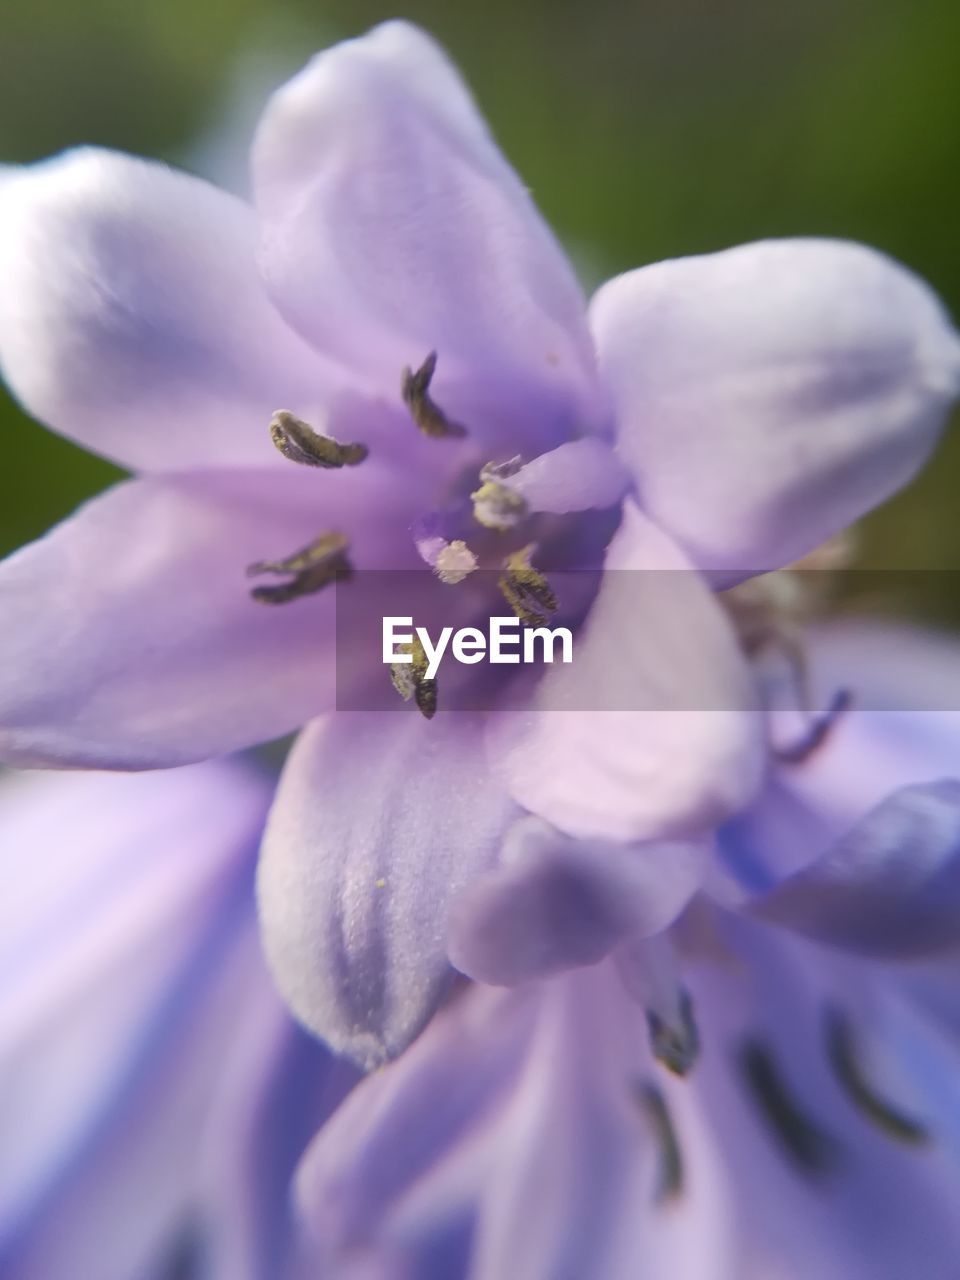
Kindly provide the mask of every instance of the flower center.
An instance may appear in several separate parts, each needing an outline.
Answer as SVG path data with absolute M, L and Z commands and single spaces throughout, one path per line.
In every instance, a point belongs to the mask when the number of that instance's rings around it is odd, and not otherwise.
M 512 481 L 524 466 L 519 456 L 504 462 L 491 462 L 461 477 L 452 497 L 441 509 L 426 513 L 412 523 L 413 541 L 420 558 L 444 585 L 457 586 L 480 570 L 487 570 L 502 600 L 525 627 L 544 627 L 561 607 L 556 591 L 536 563 L 545 549 L 569 544 L 570 515 L 554 516 L 534 512 Z M 349 540 L 341 530 L 326 530 L 305 547 L 280 560 L 258 562 L 247 567 L 248 576 L 275 575 L 286 581 L 252 588 L 253 599 L 266 604 L 285 604 L 352 577 Z M 283 409 L 274 414 L 269 426 L 272 443 L 285 458 L 297 464 L 330 470 L 361 465 L 370 454 L 365 443 L 343 443 L 318 431 Z M 437 352 L 431 352 L 418 369 L 403 368 L 399 392 L 415 427 L 433 441 L 460 440 L 468 434 L 466 427 L 452 419 L 430 394 L 437 363 Z M 395 688 L 428 718 L 437 710 L 437 681 L 425 679 L 425 664 L 414 659 L 393 674 Z

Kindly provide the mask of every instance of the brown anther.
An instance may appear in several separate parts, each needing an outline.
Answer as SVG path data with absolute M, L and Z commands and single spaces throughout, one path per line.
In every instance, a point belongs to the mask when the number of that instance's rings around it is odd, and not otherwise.
M 322 534 L 309 545 L 282 560 L 257 562 L 247 567 L 247 575 L 251 577 L 267 574 L 291 575 L 290 581 L 271 586 L 259 586 L 251 590 L 252 598 L 263 603 L 282 604 L 320 590 L 335 580 L 348 578 L 353 570 L 347 556 L 348 539 L 340 532 L 330 531 Z
M 431 719 L 437 710 L 438 695 L 436 679 L 426 679 L 428 661 L 422 644 L 416 636 L 411 643 L 401 646 L 401 651 L 409 653 L 412 659 L 409 663 L 394 662 L 390 668 L 392 684 L 405 702 L 412 700 L 425 718 Z
M 682 1153 L 666 1099 L 661 1090 L 653 1082 L 638 1082 L 634 1088 L 636 1101 L 646 1115 L 659 1150 L 659 1163 L 657 1184 L 654 1191 L 654 1203 L 661 1204 L 674 1200 L 681 1195 L 684 1185 L 684 1166 Z
M 429 388 L 435 372 L 438 354 L 433 350 L 415 372 L 406 366 L 402 372 L 401 394 L 414 422 L 421 432 L 432 438 L 461 438 L 467 435 L 466 428 L 449 418 L 429 395 Z
M 532 544 L 507 556 L 503 571 L 498 582 L 501 592 L 514 613 L 524 625 L 534 627 L 544 626 L 558 607 L 558 600 L 545 576 L 532 566 L 530 559 L 535 548 Z
M 700 1052 L 699 1034 L 693 1011 L 692 1001 L 687 991 L 683 990 L 680 995 L 678 1017 L 675 1022 L 666 1021 L 656 1010 L 650 1009 L 646 1013 L 652 1053 L 659 1062 L 675 1075 L 685 1077 L 695 1064 Z
M 292 461 L 302 465 L 333 469 L 358 465 L 367 458 L 369 451 L 366 445 L 359 443 L 341 443 L 331 437 L 316 432 L 310 426 L 287 411 L 279 411 L 274 414 L 269 427 L 272 442 L 282 455 Z
M 822 714 L 812 718 L 805 734 L 798 740 L 788 746 L 775 748 L 773 754 L 778 762 L 790 765 L 797 765 L 806 762 L 827 740 L 841 718 L 850 709 L 854 698 L 848 689 L 840 689 L 835 694 L 830 704 Z
M 828 1060 L 841 1087 L 866 1118 L 873 1122 L 887 1136 L 908 1145 L 918 1146 L 930 1143 L 932 1135 L 926 1125 L 916 1118 L 905 1113 L 877 1092 L 867 1077 L 856 1032 L 851 1022 L 838 1008 L 830 1006 L 824 1012 L 824 1029 Z

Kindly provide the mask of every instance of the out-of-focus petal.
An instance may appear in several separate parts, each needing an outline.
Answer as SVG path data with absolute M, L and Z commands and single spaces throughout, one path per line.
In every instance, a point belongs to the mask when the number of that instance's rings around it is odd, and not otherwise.
M 255 561 L 285 556 L 311 542 L 324 527 L 348 532 L 360 561 L 383 551 L 382 544 L 405 547 L 389 517 L 389 493 L 381 503 L 382 524 L 362 519 L 363 503 L 380 499 L 371 462 L 356 470 L 328 473 L 207 472 L 126 482 L 97 498 L 43 538 L 8 558 L 0 567 L 0 756 L 13 763 L 135 768 L 179 764 L 222 753 L 288 732 L 335 701 L 334 587 L 279 607 L 252 601 L 246 567 Z
M 719 846 L 736 878 L 753 893 L 764 890 L 825 854 L 851 828 L 896 790 L 956 775 L 960 737 L 960 647 L 952 636 L 905 625 L 847 620 L 812 629 L 803 637 L 815 705 L 826 705 L 838 689 L 848 690 L 853 702 L 815 751 L 800 763 L 785 763 L 776 768 L 755 802 L 720 831 Z M 771 717 L 774 740 L 788 745 L 809 730 L 802 717 L 781 709 Z
M 687 973 L 705 1050 L 695 1076 L 683 1084 L 696 1088 L 724 1159 L 725 1176 L 738 1191 L 731 1204 L 743 1256 L 734 1276 L 762 1280 L 774 1275 L 790 1280 L 899 1280 L 905 1276 L 950 1276 L 960 1237 L 956 1208 L 956 1166 L 934 1127 L 924 1094 L 901 1073 L 883 1071 L 859 1034 L 841 1062 L 831 1038 L 830 1014 L 846 1016 L 845 986 L 852 979 L 853 1011 L 869 1011 L 869 982 L 889 983 L 891 975 L 868 974 L 862 964 L 848 969 L 843 959 L 778 932 L 742 923 L 719 935 L 731 947 L 725 963 L 703 962 Z M 919 1123 L 921 1136 L 911 1141 L 890 1129 L 893 1113 Z
M 0 202 L 0 366 L 13 391 L 33 416 L 84 446 L 131 468 L 151 470 L 270 465 L 279 460 L 266 431 L 272 413 L 279 408 L 315 413 L 331 383 L 331 371 L 282 321 L 264 293 L 255 262 L 256 226 L 251 209 L 203 181 L 133 157 L 92 149 L 76 151 L 21 171 L 3 184 Z
M 731 1263 L 725 1184 L 720 1161 L 688 1088 L 681 1085 L 668 1104 L 683 1155 L 682 1185 L 664 1184 L 664 1151 L 643 1100 L 647 1080 L 611 968 L 602 965 L 561 979 L 500 993 L 473 986 L 435 1018 L 421 1040 L 396 1062 L 366 1080 L 311 1146 L 298 1174 L 298 1199 L 320 1242 L 326 1242 L 336 1264 L 386 1240 L 412 1275 L 466 1274 L 467 1262 L 449 1265 L 458 1241 L 467 1239 L 470 1274 L 484 1280 L 540 1280 L 544 1277 L 657 1280 L 672 1269 L 692 1280 L 740 1280 Z M 445 1271 L 435 1257 L 445 1244 Z
M 759 783 L 763 762 L 762 721 L 756 711 L 752 681 L 728 622 L 704 583 L 679 551 L 629 502 L 622 524 L 609 549 L 604 580 L 584 628 L 576 638 L 572 665 L 550 667 L 536 690 L 530 711 L 505 711 L 493 717 L 490 757 L 518 802 L 570 836 L 628 842 L 658 838 L 684 838 L 704 832 L 749 800 Z
M 919 955 L 960 946 L 960 781 L 946 781 L 906 788 L 888 798 L 821 857 L 754 901 L 749 908 L 757 918 L 783 925 L 821 941 L 875 955 Z
M 910 479 L 927 458 L 960 385 L 960 343 L 934 293 L 912 274 L 875 251 L 839 241 L 767 241 L 708 256 L 666 262 L 618 277 L 599 290 L 590 310 L 602 371 L 613 399 L 622 455 L 633 469 L 646 512 L 679 541 L 695 563 L 727 581 L 788 563 L 847 526 Z
M 242 1019 L 238 1019 L 200 1144 L 198 1201 L 205 1226 L 203 1245 L 204 1277 L 221 1280 L 316 1280 L 316 1259 L 297 1220 L 290 1190 L 294 1172 L 307 1144 L 356 1081 L 358 1073 L 346 1062 L 335 1063 L 324 1048 L 294 1023 L 263 974 L 244 999 Z
M 376 1239 L 381 1244 L 390 1242 L 392 1210 L 435 1168 L 448 1169 L 452 1158 L 469 1166 L 467 1198 L 477 1193 L 486 1152 L 477 1150 L 476 1131 L 487 1129 L 514 1085 L 535 1027 L 536 998 L 530 989 L 507 993 L 471 986 L 460 993 L 433 1020 L 423 1036 L 394 1063 L 364 1080 L 311 1144 L 297 1175 L 297 1198 L 316 1241 L 336 1253 L 354 1254 Z M 421 1234 L 443 1236 L 444 1219 L 462 1212 L 464 1187 L 458 1185 L 455 1196 L 438 1195 L 420 1216 Z
M 248 769 L 208 765 L 146 777 L 31 775 L 0 784 L 0 840 L 5 888 L 0 933 L 0 1106 L 4 1136 L 0 1164 L 0 1269 L 13 1280 L 64 1280 L 80 1274 L 118 1280 L 146 1272 L 148 1260 L 164 1250 L 185 1213 L 191 1155 L 239 1004 L 251 990 L 250 961 L 256 962 L 255 937 L 240 941 L 255 847 L 267 800 L 266 783 Z
M 259 873 L 260 912 L 266 951 L 280 990 L 295 1014 L 334 1049 L 370 1066 L 401 1051 L 421 1028 L 439 1000 L 450 976 L 447 954 L 447 915 L 451 898 L 495 859 L 503 831 L 517 810 L 486 770 L 479 717 L 451 711 L 429 722 L 405 708 L 394 713 L 342 713 L 310 725 L 298 741 L 285 768 L 265 838 Z
M 432 349 L 440 354 L 435 393 L 441 405 L 489 442 L 492 437 L 541 446 L 597 415 L 592 349 L 585 323 L 585 304 L 569 264 L 521 182 L 500 153 L 455 70 L 428 36 L 404 22 L 391 22 L 322 53 L 271 98 L 253 147 L 255 186 L 264 229 L 261 258 L 268 287 L 284 314 L 319 350 L 347 359 L 395 396 L 404 365 L 415 369 Z
M 477 981 L 510 985 L 598 961 L 627 936 L 643 937 L 660 932 L 673 921 L 699 885 L 706 855 L 706 847 L 658 842 L 632 848 L 596 841 L 576 841 L 564 836 L 539 819 L 528 817 L 517 822 L 506 838 L 501 865 L 466 890 L 452 911 L 450 957 L 455 965 Z

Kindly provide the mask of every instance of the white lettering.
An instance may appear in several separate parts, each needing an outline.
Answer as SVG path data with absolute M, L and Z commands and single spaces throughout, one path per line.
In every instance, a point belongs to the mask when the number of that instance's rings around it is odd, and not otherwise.
M 444 652 L 453 632 L 453 627 L 444 627 L 441 631 L 438 644 L 434 647 L 426 628 L 417 626 L 416 633 L 422 645 L 427 661 L 425 678 L 429 680 L 435 679 Z
M 452 652 L 457 661 L 468 665 L 472 665 L 482 661 L 486 651 L 486 638 L 480 629 L 467 627 L 458 631 L 453 639 Z
M 396 630 L 398 626 L 412 627 L 412 617 L 394 616 L 387 616 L 383 618 L 382 634 L 382 660 L 384 664 L 407 663 L 412 662 L 412 654 L 408 652 L 397 652 L 396 645 L 412 644 L 413 638 L 412 632 L 398 634 Z
M 412 663 L 416 640 L 421 645 L 426 662 L 424 679 L 435 680 L 448 645 L 458 663 L 472 665 L 482 662 L 485 657 L 493 664 L 554 663 L 559 641 L 561 663 L 569 664 L 573 662 L 573 637 L 569 628 L 521 628 L 520 619 L 512 616 L 493 616 L 489 620 L 489 637 L 477 627 L 464 627 L 455 632 L 451 626 L 443 627 L 435 644 L 426 628 L 421 626 L 413 627 L 412 617 L 385 616 L 382 621 L 382 661 L 388 665 Z
M 542 643 L 542 660 L 548 664 L 553 664 L 555 645 L 559 638 L 561 645 L 561 661 L 566 664 L 572 663 L 572 634 L 569 629 L 562 627 L 551 629 L 543 627 L 525 629 L 523 636 L 523 663 L 532 663 L 536 661 L 536 639 L 540 639 Z
M 490 662 L 498 664 L 518 664 L 520 660 L 520 653 L 510 653 L 505 651 L 505 646 L 515 646 L 519 649 L 520 638 L 518 632 L 520 624 L 518 617 L 512 615 L 505 617 L 490 617 Z

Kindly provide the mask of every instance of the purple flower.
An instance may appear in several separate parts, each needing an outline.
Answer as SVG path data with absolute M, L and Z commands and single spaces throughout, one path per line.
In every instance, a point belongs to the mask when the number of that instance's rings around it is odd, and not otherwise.
M 960 782 L 953 779 L 960 742 L 960 711 L 853 711 L 804 770 L 779 769 L 759 803 L 719 833 L 726 878 L 717 878 L 658 939 L 624 938 L 608 960 L 508 990 L 465 985 L 401 1059 L 366 1079 L 316 1138 L 297 1175 L 298 1200 L 334 1270 L 342 1259 L 388 1254 L 398 1274 L 520 1280 L 773 1280 L 902 1280 L 910 1275 L 949 1280 L 960 1248 L 956 1200 L 960 1176 L 960 959 Z M 846 669 L 855 652 L 873 704 L 908 705 L 927 684 L 940 707 L 957 689 L 957 646 L 903 630 L 851 629 L 822 641 L 814 656 L 822 670 Z
M 259 952 L 252 889 L 253 860 L 269 792 L 265 780 L 246 766 L 217 763 L 140 777 L 100 775 L 7 775 L 0 783 L 0 829 L 4 890 L 0 916 L 0 1129 L 0 1271 L 7 1280 L 125 1280 L 193 1275 L 228 1280 L 295 1280 L 308 1259 L 288 1205 L 290 1173 L 313 1131 L 353 1080 L 293 1023 L 273 991 Z
M 620 935 L 658 934 L 678 913 L 709 865 L 709 834 L 755 795 L 768 755 L 749 662 L 712 590 L 802 556 L 906 482 L 928 456 L 960 380 L 960 344 L 936 298 L 909 272 L 864 247 L 825 241 L 769 242 L 630 272 L 607 283 L 587 306 L 567 262 L 443 54 L 416 28 L 393 22 L 320 55 L 271 100 L 253 146 L 254 208 L 156 164 L 85 150 L 13 174 L 0 185 L 0 359 L 10 386 L 31 412 L 57 430 L 143 474 L 106 494 L 0 568 L 0 750 L 15 763 L 140 768 L 186 763 L 286 733 L 310 720 L 285 769 L 260 868 L 260 906 L 270 964 L 292 1009 L 335 1048 L 369 1064 L 401 1051 L 426 1021 L 449 983 L 448 927 L 456 916 L 453 958 L 467 973 L 513 978 L 598 958 Z M 400 687 L 424 713 L 319 715 L 335 705 L 334 580 L 349 572 L 431 566 L 449 594 L 451 613 L 473 609 L 472 569 L 484 569 L 523 622 L 554 609 L 546 564 L 609 569 L 578 626 L 578 665 L 553 668 L 507 711 L 436 715 L 437 689 L 414 669 Z M 352 671 L 349 635 L 337 654 L 360 684 L 384 681 L 384 669 Z

